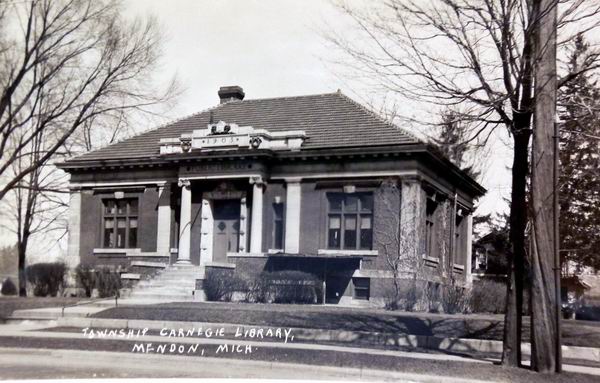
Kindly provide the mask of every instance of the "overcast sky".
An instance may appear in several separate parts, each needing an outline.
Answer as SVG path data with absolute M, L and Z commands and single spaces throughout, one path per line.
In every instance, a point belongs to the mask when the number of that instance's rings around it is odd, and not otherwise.
M 338 89 L 359 101 L 372 98 L 370 90 L 361 83 L 339 76 L 340 68 L 332 63 L 340 58 L 339 53 L 331 49 L 322 36 L 322 31 L 330 28 L 345 33 L 353 25 L 326 0 L 126 0 L 128 14 L 140 16 L 151 14 L 157 16 L 166 34 L 162 75 L 166 78 L 175 73 L 186 90 L 171 113 L 173 118 L 184 116 L 215 105 L 218 101 L 217 90 L 222 85 L 239 85 L 243 87 L 247 98 L 262 98 L 334 92 Z M 492 156 L 489 161 L 489 168 L 481 182 L 490 191 L 480 202 L 480 213 L 501 211 L 507 207 L 502 197 L 508 197 L 510 189 L 507 166 L 511 164 L 509 152 L 499 140 L 494 144 Z
M 373 97 L 369 89 L 352 79 L 340 76 L 339 68 L 331 63 L 340 57 L 324 40 L 320 31 L 330 28 L 344 34 L 352 24 L 326 0 L 125 0 L 125 12 L 130 17 L 155 15 L 165 33 L 164 54 L 162 68 L 158 76 L 165 81 L 175 74 L 185 90 L 167 117 L 174 120 L 218 104 L 217 90 L 220 86 L 237 85 L 243 87 L 247 98 L 264 98 L 333 92 L 338 89 L 359 101 Z M 498 141 L 494 146 L 488 169 L 481 182 L 490 191 L 480 202 L 480 213 L 498 212 L 507 208 L 502 198 L 510 195 L 510 179 L 507 167 L 510 163 L 510 152 Z M 1 243 L 14 242 L 4 234 Z

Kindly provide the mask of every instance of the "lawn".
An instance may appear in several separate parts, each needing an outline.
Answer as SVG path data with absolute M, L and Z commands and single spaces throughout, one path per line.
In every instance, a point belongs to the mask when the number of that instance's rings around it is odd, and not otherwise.
M 0 299 L 0 323 L 12 314 L 14 310 L 39 308 L 54 307 L 60 307 L 64 305 L 74 304 L 82 300 L 82 298 L 52 297 L 20 297 L 2 296 Z
M 94 317 L 105 318 L 138 319 L 172 321 L 184 321 L 239 324 L 262 326 L 308 328 L 335 330 L 344 330 L 402 334 L 482 339 L 502 340 L 503 326 L 503 317 L 499 315 L 458 315 L 392 312 L 383 310 L 304 305 L 255 304 L 198 302 L 191 302 L 141 306 L 112 308 L 98 313 Z M 563 321 L 563 344 L 590 347 L 600 347 L 600 326 L 590 321 Z M 529 341 L 529 317 L 524 319 L 524 340 Z

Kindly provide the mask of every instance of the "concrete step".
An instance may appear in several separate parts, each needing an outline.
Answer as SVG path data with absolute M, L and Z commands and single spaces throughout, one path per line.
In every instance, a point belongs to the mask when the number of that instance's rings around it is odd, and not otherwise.
M 137 284 L 135 288 L 137 289 L 144 288 L 144 289 L 152 287 L 164 288 L 175 287 L 183 287 L 193 289 L 196 287 L 196 283 L 173 283 L 157 281 L 154 281 L 145 283 L 142 284 L 141 282 Z
M 194 290 L 178 291 L 174 291 L 168 290 L 170 291 L 158 290 L 141 290 L 137 291 L 133 291 L 130 296 L 131 297 L 137 296 L 154 295 L 179 296 L 183 296 L 192 295 L 193 291 Z
M 138 295 L 132 296 L 126 299 L 131 299 L 140 300 L 144 299 L 150 301 L 157 300 L 161 300 L 169 302 L 185 302 L 194 300 L 194 295 L 177 295 L 155 294 L 147 294 L 145 295 Z M 126 303 L 125 301 L 120 303 Z

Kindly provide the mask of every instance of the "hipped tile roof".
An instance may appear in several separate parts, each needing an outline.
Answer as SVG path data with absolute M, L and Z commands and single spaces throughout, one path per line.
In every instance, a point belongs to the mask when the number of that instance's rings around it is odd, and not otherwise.
M 335 93 L 304 96 L 234 101 L 228 102 L 215 107 L 95 151 L 89 152 L 70 161 L 138 159 L 159 156 L 159 141 L 163 138 L 176 138 L 185 133 L 192 133 L 193 130 L 206 128 L 212 116 L 214 122 L 221 120 L 241 126 L 251 126 L 257 129 L 265 129 L 272 132 L 294 130 L 304 130 L 307 136 L 301 150 L 415 144 L 421 142 L 400 128 L 387 122 L 340 92 Z

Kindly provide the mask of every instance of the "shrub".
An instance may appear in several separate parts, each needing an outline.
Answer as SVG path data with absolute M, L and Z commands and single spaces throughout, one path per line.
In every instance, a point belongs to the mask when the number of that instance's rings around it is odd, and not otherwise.
M 231 301 L 232 296 L 235 291 L 242 288 L 240 278 L 236 277 L 231 269 L 207 268 L 203 285 L 204 292 L 208 301 Z
M 119 290 L 121 287 L 121 282 L 120 273 L 113 271 L 106 267 L 99 269 L 95 274 L 95 285 L 98 291 L 98 297 L 103 298 L 112 297 L 119 294 Z
M 468 312 L 470 299 L 470 290 L 462 286 L 458 285 L 452 280 L 450 283 L 442 285 L 441 302 L 440 302 L 445 313 L 451 314 Z
M 268 286 L 268 293 L 270 301 L 274 303 L 318 303 L 322 295 L 322 285 L 320 280 L 312 274 L 299 271 L 288 270 L 290 271 L 279 271 L 268 273 L 263 273 L 260 277 L 265 279 L 265 282 Z
M 425 288 L 424 293 L 424 303 L 425 307 L 428 312 L 436 313 L 439 312 L 439 308 L 441 299 L 440 287 L 440 283 L 436 282 L 428 281 Z
M 78 285 L 85 290 L 86 297 L 91 297 L 92 291 L 95 286 L 96 282 L 96 276 L 94 270 L 88 266 L 82 265 L 81 264 L 76 267 L 75 271 L 76 279 Z
M 27 280 L 33 285 L 34 290 L 33 292 L 35 296 L 40 296 L 44 297 L 49 295 L 54 297 L 58 294 L 59 289 L 63 287 L 65 274 L 67 269 L 65 264 L 57 262 L 55 263 L 40 263 L 29 266 L 26 269 Z
M 496 314 L 505 312 L 506 296 L 506 284 L 488 280 L 479 280 L 473 282 L 471 293 L 471 300 L 470 304 L 472 312 L 479 313 L 492 313 Z
M 2 289 L 1 287 L 0 293 L 5 296 L 13 295 L 17 295 L 18 290 L 16 286 L 13 281 L 9 278 L 7 278 L 2 284 Z
M 269 282 L 267 278 L 263 275 L 253 277 L 244 279 L 245 292 L 245 296 L 244 300 L 247 302 L 258 303 L 267 303 L 269 300 Z

